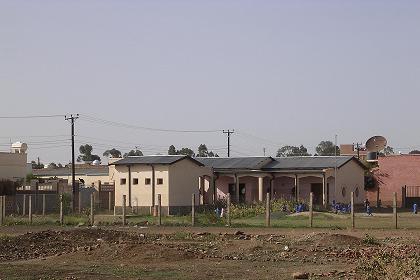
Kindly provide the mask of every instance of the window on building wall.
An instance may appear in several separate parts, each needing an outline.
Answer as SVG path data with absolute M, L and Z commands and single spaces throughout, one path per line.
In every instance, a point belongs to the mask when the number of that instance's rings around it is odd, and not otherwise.
M 162 185 L 163 183 L 163 178 L 157 178 L 157 185 Z
M 145 178 L 145 185 L 151 185 L 151 179 L 149 178 Z
M 121 179 L 120 180 L 120 185 L 125 185 L 126 184 L 126 180 L 127 179 L 123 178 Z
M 356 187 L 355 192 L 355 196 L 358 197 L 359 197 L 359 187 Z
M 346 187 L 342 187 L 342 196 L 345 197 L 346 195 Z
M 133 181 L 133 185 L 138 185 L 139 181 L 139 179 L 138 178 L 134 178 Z

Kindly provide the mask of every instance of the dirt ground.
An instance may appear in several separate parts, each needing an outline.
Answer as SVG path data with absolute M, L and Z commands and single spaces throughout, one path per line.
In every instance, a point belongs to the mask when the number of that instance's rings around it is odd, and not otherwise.
M 395 274 L 397 280 L 401 274 L 408 279 L 419 279 L 415 268 L 418 264 L 420 253 L 420 231 L 396 230 L 357 231 L 341 230 L 283 229 L 248 228 L 244 229 L 219 228 L 141 227 L 72 228 L 47 227 L 0 227 L 0 279 L 293 279 L 293 274 L 298 273 L 304 279 L 380 279 L 393 279 L 382 273 Z M 413 266 L 407 266 L 408 272 L 401 271 L 400 266 L 396 261 L 410 264 L 414 261 Z M 370 266 L 370 260 L 379 261 Z

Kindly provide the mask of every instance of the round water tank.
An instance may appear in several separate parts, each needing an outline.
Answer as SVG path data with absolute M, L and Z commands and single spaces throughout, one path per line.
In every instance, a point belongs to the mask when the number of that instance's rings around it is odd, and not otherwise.
M 368 152 L 366 157 L 366 161 L 369 162 L 374 162 L 378 161 L 378 153 L 376 152 Z

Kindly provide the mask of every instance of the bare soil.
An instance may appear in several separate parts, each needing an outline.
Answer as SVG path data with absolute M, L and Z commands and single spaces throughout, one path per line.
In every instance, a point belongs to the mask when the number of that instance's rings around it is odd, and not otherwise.
M 342 231 L 297 229 L 291 230 L 263 229 L 191 228 L 160 228 L 156 227 L 144 228 L 50 228 L 1 227 L 0 232 L 0 279 L 293 279 L 292 274 L 298 272 L 303 274 L 307 273 L 310 279 L 366 279 L 365 272 L 360 270 L 360 262 L 381 252 L 391 252 L 403 258 L 420 255 L 420 231 L 382 231 L 368 232 L 375 239 L 368 239 L 363 231 Z

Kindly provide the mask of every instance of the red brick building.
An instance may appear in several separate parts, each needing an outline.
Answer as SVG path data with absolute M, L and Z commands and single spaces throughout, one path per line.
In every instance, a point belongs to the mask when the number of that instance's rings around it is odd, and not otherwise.
M 420 187 L 420 155 L 391 155 L 393 156 L 379 157 L 378 163 L 379 167 L 373 170 L 375 181 L 375 187 L 367 191 L 366 195 L 373 205 L 377 204 L 378 196 L 381 201 L 383 206 L 391 206 L 393 199 L 393 193 L 397 192 L 397 198 L 398 206 L 402 206 L 403 199 L 402 196 L 402 186 L 416 187 Z

